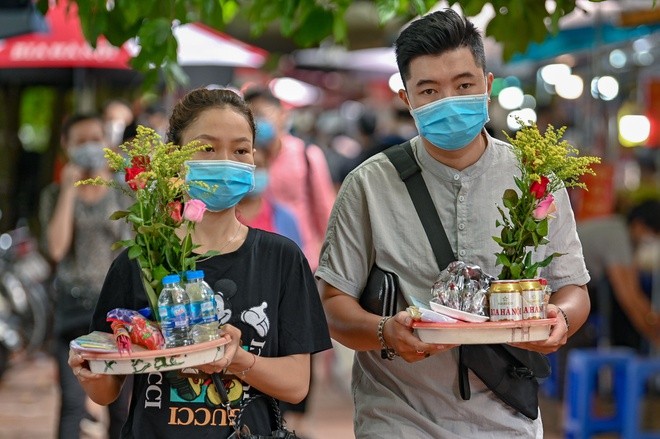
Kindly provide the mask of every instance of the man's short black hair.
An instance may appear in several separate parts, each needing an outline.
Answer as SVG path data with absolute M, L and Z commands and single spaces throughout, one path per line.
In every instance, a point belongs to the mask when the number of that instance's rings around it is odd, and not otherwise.
M 281 101 L 276 97 L 272 93 L 269 88 L 265 87 L 251 87 L 244 92 L 243 96 L 246 103 L 250 104 L 256 100 L 261 99 L 266 101 L 277 106 L 281 106 Z
M 102 127 L 103 123 L 101 116 L 96 113 L 77 113 L 72 115 L 65 119 L 63 123 L 61 132 L 62 136 L 65 140 L 68 139 L 71 129 L 75 125 L 80 122 L 90 120 L 97 120 Z
M 648 227 L 656 234 L 660 234 L 660 201 L 656 200 L 647 200 L 633 207 L 627 215 L 628 223 L 638 222 Z
M 424 16 L 414 21 L 401 32 L 395 43 L 395 48 L 398 68 L 404 83 L 410 78 L 410 62 L 417 57 L 425 55 L 439 55 L 447 51 L 465 47 L 469 48 L 474 57 L 476 64 L 486 72 L 484 47 L 481 35 L 473 24 L 451 9 L 444 9 Z

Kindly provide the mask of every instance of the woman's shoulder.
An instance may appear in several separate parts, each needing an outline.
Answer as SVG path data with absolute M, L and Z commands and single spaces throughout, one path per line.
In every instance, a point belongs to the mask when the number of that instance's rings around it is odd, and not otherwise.
M 254 239 L 258 248 L 269 248 L 271 249 L 276 248 L 281 249 L 284 251 L 298 253 L 301 251 L 297 244 L 289 238 L 277 233 L 254 228 L 250 228 L 250 232 L 254 234 Z

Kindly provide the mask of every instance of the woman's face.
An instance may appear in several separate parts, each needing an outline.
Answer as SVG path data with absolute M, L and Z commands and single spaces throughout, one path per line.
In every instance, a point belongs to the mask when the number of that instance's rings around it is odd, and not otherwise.
M 186 144 L 194 140 L 208 146 L 207 150 L 198 152 L 193 156 L 193 160 L 230 160 L 254 165 L 253 148 L 253 134 L 247 119 L 241 114 L 230 108 L 210 108 L 200 113 L 196 120 L 192 123 L 182 132 L 181 143 Z

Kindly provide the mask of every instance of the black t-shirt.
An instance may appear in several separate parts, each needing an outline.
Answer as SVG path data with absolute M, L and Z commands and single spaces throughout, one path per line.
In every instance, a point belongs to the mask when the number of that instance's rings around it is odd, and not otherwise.
M 216 291 L 222 323 L 230 323 L 242 331 L 242 347 L 257 355 L 267 357 L 278 357 L 303 353 L 314 353 L 331 348 L 327 325 L 314 279 L 305 257 L 296 244 L 282 236 L 250 228 L 245 243 L 236 251 L 197 262 L 197 269 L 204 270 L 206 282 Z M 226 412 L 220 403 L 210 377 L 206 375 L 188 375 L 179 371 L 135 375 L 129 418 L 122 432 L 122 438 L 226 438 L 232 433 Z M 109 310 L 116 308 L 140 309 L 149 305 L 141 280 L 137 262 L 128 260 L 126 250 L 113 263 L 108 273 L 94 314 L 91 330 L 112 332 L 105 316 Z M 265 399 L 261 398 L 250 404 L 243 415 L 243 419 L 253 433 L 269 434 L 273 426 L 273 417 Z M 227 376 L 224 382 L 233 408 L 238 407 L 241 399 L 260 393 L 235 377 Z M 222 301 L 218 293 L 225 297 Z

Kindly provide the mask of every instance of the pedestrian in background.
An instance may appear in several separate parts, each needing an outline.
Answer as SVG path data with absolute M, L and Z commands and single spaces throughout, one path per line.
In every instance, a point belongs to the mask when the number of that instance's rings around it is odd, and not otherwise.
M 76 114 L 67 119 L 63 125 L 61 144 L 68 160 L 62 169 L 60 183 L 52 183 L 42 191 L 39 208 L 43 239 L 42 247 L 45 253 L 55 265 L 54 287 L 55 291 L 54 346 L 58 370 L 61 399 L 58 433 L 60 439 L 74 439 L 80 437 L 80 425 L 82 420 L 90 417 L 86 408 L 87 397 L 67 363 L 70 340 L 88 333 L 94 307 L 102 287 L 105 272 L 116 255 L 110 248 L 115 241 L 127 238 L 128 229 L 123 223 L 109 220 L 110 214 L 122 206 L 119 193 L 102 186 L 74 186 L 75 181 L 98 176 L 108 179 L 113 177 L 105 161 L 103 148 L 107 146 L 102 118 L 93 114 Z M 117 438 L 128 411 L 128 394 L 124 394 L 110 410 L 110 439 Z
M 266 148 L 269 172 L 269 182 L 265 193 L 273 200 L 288 208 L 297 218 L 302 236 L 303 250 L 313 271 L 318 265 L 320 247 L 325 233 L 327 223 L 335 198 L 335 191 L 324 153 L 318 146 L 306 143 L 301 139 L 292 135 L 288 130 L 289 114 L 280 101 L 266 88 L 253 88 L 245 91 L 244 96 L 253 113 L 260 129 L 257 133 L 256 145 L 260 143 Z

